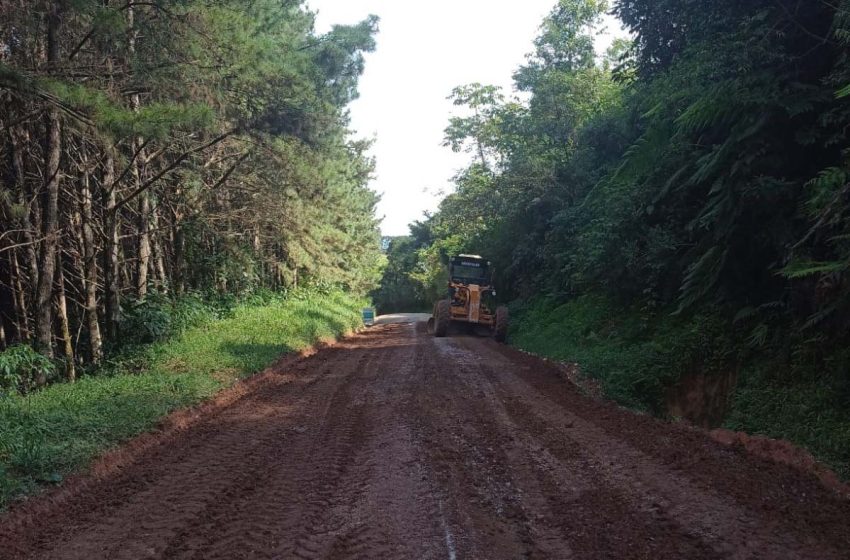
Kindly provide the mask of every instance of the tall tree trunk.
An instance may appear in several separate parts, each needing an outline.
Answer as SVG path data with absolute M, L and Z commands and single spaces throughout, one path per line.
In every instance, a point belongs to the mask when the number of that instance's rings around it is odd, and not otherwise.
M 123 277 L 123 282 L 125 286 L 133 286 L 133 275 L 132 264 L 126 255 L 126 248 L 124 244 L 120 242 L 119 247 L 119 259 L 123 266 L 121 266 L 121 273 Z
M 52 107 L 48 110 L 47 121 L 46 164 L 45 172 L 46 180 L 43 208 L 42 231 L 43 241 L 39 268 L 40 272 L 36 293 L 36 347 L 43 355 L 53 357 L 52 338 L 52 322 L 53 316 L 52 295 L 55 276 L 56 257 L 58 242 L 58 203 L 60 180 L 61 132 L 61 122 L 58 109 Z M 59 40 L 58 35 L 60 20 L 60 6 L 58 2 L 51 2 L 47 19 L 47 47 L 48 65 L 53 66 L 59 62 Z
M 30 342 L 31 338 L 29 323 L 28 313 L 26 305 L 26 295 L 23 281 L 22 280 L 20 267 L 17 256 L 17 251 L 13 250 L 10 253 L 10 262 L 13 279 L 12 286 L 14 293 L 14 299 L 16 318 L 16 325 L 18 333 L 18 337 L 21 342 Z
M 30 214 L 32 210 L 28 201 L 25 177 L 25 169 L 23 146 L 27 141 L 28 135 L 24 127 L 10 127 L 9 132 L 12 166 L 15 179 L 14 189 L 18 194 L 18 203 L 26 210 L 21 218 L 21 240 L 25 243 L 26 259 L 26 265 L 28 266 L 29 284 L 31 288 L 30 294 L 34 295 L 39 276 L 38 261 L 35 239 L 33 235 L 34 229 Z
M 0 298 L 0 352 L 4 351 L 7 347 L 8 341 L 7 342 L 6 325 L 7 319 L 11 320 L 11 310 L 17 315 L 15 308 L 14 275 L 11 265 L 11 257 L 8 263 L 0 263 L 0 293 L 4 292 L 8 290 L 11 301 L 11 306 L 9 306 L 5 298 Z M 5 284 L 1 278 L 4 272 L 8 274 L 8 280 Z M 5 207 L 0 213 L 0 218 L 5 217 Z M 14 252 L 13 248 L 7 252 Z
M 61 251 L 57 255 L 58 284 L 57 305 L 57 309 L 60 321 L 60 326 L 61 336 L 63 343 L 65 362 L 65 372 L 66 380 L 70 382 L 74 382 L 76 377 L 74 353 L 67 310 L 67 305 L 65 293 L 65 280 L 61 256 Z
M 98 278 L 97 263 L 97 252 L 92 225 L 93 220 L 92 209 L 92 195 L 90 175 L 87 155 L 84 150 L 83 157 L 84 171 L 82 188 L 81 221 L 83 241 L 83 263 L 85 283 L 85 309 L 90 345 L 90 356 L 92 364 L 97 365 L 102 357 L 102 342 L 98 319 L 97 300 L 97 282 Z
M 107 153 L 105 158 L 103 184 L 105 190 L 103 204 L 105 212 L 104 241 L 104 262 L 103 266 L 105 281 L 106 305 L 105 324 L 108 340 L 114 343 L 117 341 L 120 316 L 120 301 L 121 293 L 120 289 L 119 238 L 119 217 L 116 210 L 117 198 L 116 192 L 117 188 L 115 172 L 114 150 L 111 145 L 106 148 Z
M 145 190 L 139 195 L 138 208 L 137 264 L 136 285 L 138 299 L 142 299 L 147 295 L 148 273 L 151 259 L 150 214 L 151 205 L 149 191 Z M 132 162 L 135 188 L 140 188 L 144 181 L 144 163 L 145 159 L 144 140 L 140 136 L 131 143 L 131 150 L 138 155 Z M 131 60 L 135 57 L 138 32 L 135 23 L 135 7 L 131 4 L 127 10 L 128 34 L 128 54 Z M 139 112 L 141 105 L 141 100 L 138 93 L 132 93 L 131 98 L 131 107 L 134 112 Z
M 185 293 L 185 275 L 184 271 L 185 247 L 185 234 L 182 225 L 176 221 L 174 228 L 174 254 L 172 270 L 173 272 L 173 280 L 176 292 L 179 296 Z
M 168 293 L 168 279 L 165 267 L 164 248 L 162 241 L 162 236 L 159 226 L 160 224 L 157 210 L 155 207 L 151 212 L 151 224 L 153 228 L 153 232 L 151 236 L 151 245 L 152 249 L 154 270 L 158 289 L 164 293 Z
M 150 198 L 147 190 L 139 196 L 138 249 L 137 274 L 136 278 L 137 282 L 137 292 L 139 299 L 143 299 L 147 294 L 148 274 L 151 258 L 150 223 Z M 137 173 L 137 186 L 141 184 L 141 173 Z

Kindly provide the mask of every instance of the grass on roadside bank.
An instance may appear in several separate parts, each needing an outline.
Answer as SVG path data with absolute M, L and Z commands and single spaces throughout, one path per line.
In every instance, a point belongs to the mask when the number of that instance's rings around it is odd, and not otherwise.
M 67 474 L 85 466 L 97 455 L 133 436 L 152 428 L 160 419 L 175 409 L 196 404 L 237 381 L 263 369 L 284 353 L 301 350 L 322 339 L 334 338 L 360 326 L 360 312 L 363 302 L 340 293 L 325 294 L 303 294 L 252 305 L 238 305 L 229 318 L 209 322 L 190 329 L 172 340 L 149 345 L 124 368 L 120 361 L 104 369 L 104 374 L 87 376 L 74 384 L 57 384 L 25 396 L 12 395 L 0 398 L 0 508 L 16 497 L 36 491 L 42 484 L 60 481 Z M 134 374 L 141 362 L 145 367 Z
M 513 305 L 510 343 L 518 348 L 557 360 L 578 363 L 584 375 L 599 381 L 606 396 L 622 405 L 662 417 L 666 416 L 665 391 L 684 374 L 724 375 L 734 368 L 739 378 L 723 426 L 733 430 L 790 441 L 810 451 L 817 459 L 830 467 L 845 481 L 850 479 L 850 383 L 843 365 L 849 362 L 842 349 L 834 349 L 832 369 L 816 367 L 802 358 L 787 360 L 785 353 L 794 356 L 800 346 L 793 347 L 791 352 L 780 352 L 777 348 L 788 341 L 780 340 L 770 347 L 754 349 L 719 316 L 676 317 L 657 309 L 625 309 L 598 295 L 586 295 L 560 305 L 544 299 Z
M 731 344 L 722 322 L 708 317 L 685 319 L 671 317 L 655 310 L 621 309 L 601 296 L 589 295 L 561 304 L 541 300 L 513 306 L 510 342 L 520 348 L 552 359 L 578 363 L 583 374 L 599 381 L 606 396 L 625 406 L 660 416 L 665 413 L 665 390 L 684 373 L 722 374 L 732 366 Z

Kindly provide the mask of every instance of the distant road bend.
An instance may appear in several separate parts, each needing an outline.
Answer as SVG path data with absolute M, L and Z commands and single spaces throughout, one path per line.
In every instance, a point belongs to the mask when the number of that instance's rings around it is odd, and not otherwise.
M 19 506 L 0 520 L 0 557 L 7 559 L 345 559 L 511 559 L 528 558 L 575 559 L 637 558 L 658 559 L 850 559 L 850 503 L 822 486 L 812 477 L 717 444 L 699 431 L 654 420 L 585 397 L 551 365 L 481 337 L 434 339 L 425 332 L 424 324 L 402 316 L 305 357 L 286 358 L 269 371 L 229 391 L 232 395 L 205 406 L 187 421 L 130 443 L 117 459 L 106 457 L 92 473 L 69 481 L 63 488 Z

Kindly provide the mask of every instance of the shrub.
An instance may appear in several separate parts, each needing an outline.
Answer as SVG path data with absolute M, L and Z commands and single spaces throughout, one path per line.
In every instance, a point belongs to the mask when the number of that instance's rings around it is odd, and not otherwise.
M 122 311 L 123 345 L 128 346 L 164 341 L 197 326 L 231 315 L 238 302 L 234 296 L 213 294 L 206 297 L 196 292 L 191 292 L 176 299 L 158 292 L 151 292 L 143 300 L 131 300 L 126 303 Z
M 121 330 L 125 343 L 142 344 L 164 340 L 172 333 L 172 302 L 167 296 L 159 293 L 153 292 L 143 299 L 139 300 L 131 300 L 127 302 L 122 310 Z
M 27 345 L 15 345 L 0 353 L 0 394 L 7 393 L 26 392 L 36 385 L 38 380 L 49 381 L 56 375 L 56 366 L 52 361 L 37 352 Z
M 190 293 L 174 301 L 171 307 L 170 334 L 178 334 L 190 329 L 210 322 L 220 317 L 225 314 L 219 309 L 204 300 L 199 293 Z

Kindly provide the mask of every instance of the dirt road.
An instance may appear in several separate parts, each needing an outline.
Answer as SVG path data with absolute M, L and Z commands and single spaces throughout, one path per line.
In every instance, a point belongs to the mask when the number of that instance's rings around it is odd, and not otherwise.
M 100 464 L 93 475 L 69 481 L 65 488 L 17 508 L 0 522 L 1 558 L 91 559 L 378 558 L 427 559 L 610 558 L 694 559 L 705 558 L 850 558 L 850 503 L 820 486 L 816 479 L 721 446 L 695 430 L 668 425 L 584 397 L 547 364 L 484 339 L 463 337 L 434 340 L 421 325 L 387 323 L 305 358 L 288 360 L 188 419 L 174 420 L 162 433 L 142 438 Z

